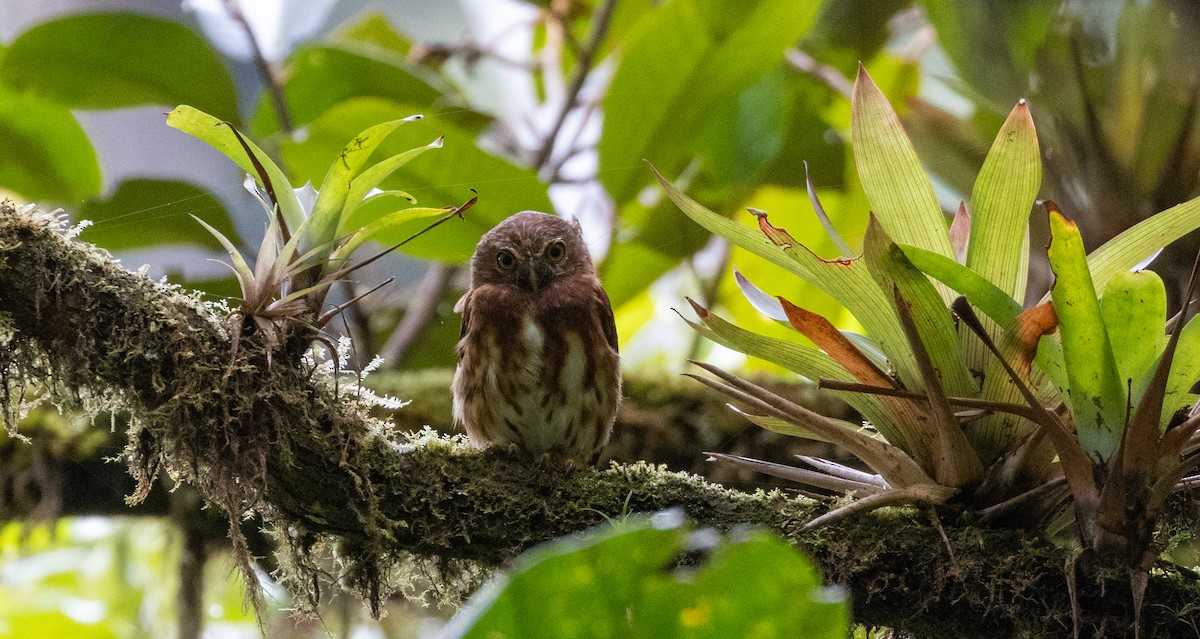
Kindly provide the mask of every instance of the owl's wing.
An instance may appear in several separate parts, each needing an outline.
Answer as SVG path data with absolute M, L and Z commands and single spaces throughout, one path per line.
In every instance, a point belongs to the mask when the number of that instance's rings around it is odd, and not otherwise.
M 619 352 L 618 337 L 613 313 L 610 301 L 603 287 L 602 287 L 597 280 L 594 284 L 594 288 L 598 311 L 598 315 L 601 323 L 601 327 L 609 344 L 615 352 Z
M 453 310 L 461 314 L 460 338 L 466 337 L 470 323 L 470 291 L 468 290 L 456 303 Z

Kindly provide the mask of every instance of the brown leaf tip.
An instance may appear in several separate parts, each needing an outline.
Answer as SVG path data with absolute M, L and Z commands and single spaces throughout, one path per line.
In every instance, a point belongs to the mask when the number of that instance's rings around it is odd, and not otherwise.
M 703 320 L 707 318 L 709 314 L 708 310 L 689 297 L 685 297 L 686 300 L 691 306 L 699 318 Z

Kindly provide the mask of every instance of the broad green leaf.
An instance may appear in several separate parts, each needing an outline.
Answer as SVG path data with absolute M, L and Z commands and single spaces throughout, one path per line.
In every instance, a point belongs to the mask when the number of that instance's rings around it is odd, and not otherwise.
M 0 149 L 6 150 L 0 157 L 0 191 L 9 191 L 31 201 L 70 203 L 92 197 L 101 191 L 101 176 L 97 156 L 84 130 L 66 108 L 31 95 L 17 94 L 0 83 Z
M 921 4 L 939 36 L 939 40 L 958 73 L 975 93 L 978 102 L 1000 113 L 1024 91 L 1028 91 L 1028 77 L 1035 65 L 1035 55 L 1055 21 L 1065 20 L 1061 14 L 1070 7 L 1054 0 L 1008 0 L 1004 2 L 960 2 L 953 0 L 922 0 Z M 1094 5 L 1087 8 L 1095 12 Z
M 188 105 L 181 105 L 167 115 L 167 124 L 203 141 L 219 151 L 239 166 L 264 188 L 256 168 L 232 129 L 217 118 Z M 267 173 L 285 221 L 292 232 L 306 220 L 306 215 L 288 179 L 270 157 L 251 141 L 246 139 L 246 143 Z M 325 158 L 326 166 L 338 156 L 335 150 Z
M 1105 462 L 1115 450 L 1123 433 L 1127 399 L 1101 313 L 1099 302 L 1087 265 L 1082 239 L 1076 225 L 1053 210 L 1050 215 L 1051 244 L 1047 253 L 1056 279 L 1051 294 L 1060 322 L 1060 333 L 1069 384 L 1069 403 L 1080 443 L 1093 462 Z
M 1135 407 L 1140 399 L 1139 382 L 1151 372 L 1165 346 L 1166 296 L 1164 284 L 1157 274 L 1150 271 L 1116 273 L 1109 281 L 1100 300 L 1100 308 L 1122 385 L 1132 383 L 1134 394 L 1131 402 Z
M 614 243 L 600 267 L 600 276 L 614 309 L 633 299 L 663 274 L 679 265 L 679 258 L 639 242 Z
M 668 567 L 675 557 L 689 548 L 686 530 L 663 524 L 663 514 L 653 523 L 641 519 L 538 546 L 518 559 L 508 574 L 475 595 L 442 632 L 448 638 L 521 637 L 532 639 L 563 637 L 624 637 L 693 638 L 758 637 L 762 639 L 798 636 L 826 639 L 845 637 L 849 618 L 845 599 L 821 588 L 819 575 L 794 548 L 766 533 L 755 532 L 733 539 L 721 539 L 708 548 L 708 561 L 698 568 L 676 571 Z
M 406 56 L 411 52 L 413 43 L 410 38 L 397 30 L 384 12 L 377 9 L 367 9 L 357 17 L 338 27 L 332 35 L 332 41 L 346 46 L 364 48 Z
M 912 316 L 928 356 L 940 379 L 943 391 L 946 395 L 970 397 L 977 396 L 979 391 L 960 349 L 958 336 L 952 316 L 931 281 L 909 261 L 876 220 L 872 219 L 868 226 L 864 247 L 864 258 L 872 276 L 884 291 L 890 291 L 895 287 L 903 298 L 912 306 Z M 924 389 L 923 385 L 909 388 L 916 390 Z
M 316 45 L 301 47 L 288 58 L 285 69 L 284 95 L 295 127 L 306 125 L 342 101 L 357 97 L 376 97 L 413 105 L 416 113 L 429 113 L 441 110 L 434 104 L 444 96 L 419 70 L 411 69 L 403 57 L 377 47 L 354 46 L 348 43 L 338 46 Z M 272 133 L 280 128 L 269 96 L 264 95 L 253 117 L 252 129 L 260 134 Z
M 426 145 L 439 137 L 444 137 L 444 144 L 435 156 L 425 156 L 408 163 L 380 183 L 380 188 L 401 190 L 415 196 L 422 206 L 434 208 L 461 204 L 472 196 L 471 188 L 478 191 L 479 202 L 466 213 L 464 220 L 452 220 L 400 249 L 408 254 L 449 263 L 463 263 L 469 259 L 479 238 L 501 220 L 522 210 L 553 211 L 545 187 L 534 172 L 484 152 L 474 144 L 474 136 L 436 116 L 428 116 L 396 129 L 380 146 L 378 152 L 389 157 Z M 356 98 L 338 104 L 307 126 L 307 137 L 301 141 L 285 141 L 281 150 L 284 162 L 296 183 L 320 179 L 348 140 L 358 132 L 376 124 L 417 113 L 416 107 L 375 98 Z M 415 220 L 388 231 L 404 238 L 420 230 L 428 222 Z M 354 224 L 366 223 L 354 216 Z
M 756 0 L 732 5 L 691 0 L 672 0 L 647 13 L 629 33 L 603 105 L 605 124 L 599 144 L 600 178 L 618 204 L 630 200 L 645 183 L 639 162 L 647 158 L 674 176 L 695 155 L 693 139 L 717 102 L 732 100 L 783 61 L 784 50 L 796 42 L 814 20 L 819 4 L 786 0 Z
M 188 244 L 221 250 L 222 244 L 213 236 L 187 217 L 195 214 L 226 237 L 238 236 L 233 222 L 223 204 L 209 192 L 190 183 L 172 180 L 130 179 L 120 183 L 114 193 L 108 199 L 87 201 L 79 210 L 77 217 L 93 221 L 94 225 L 85 230 L 82 238 L 112 252 L 169 245 Z
M 870 78 L 865 69 L 860 66 L 853 97 L 853 150 L 859 176 L 875 214 L 890 237 L 896 242 L 920 247 L 951 258 L 954 254 L 947 232 L 947 224 L 930 182 L 909 139 L 887 99 Z
M 180 23 L 139 13 L 110 12 L 74 14 L 38 25 L 19 35 L 10 45 L 0 63 L 0 81 L 18 89 L 78 109 L 109 109 L 151 104 L 167 106 L 191 104 L 224 120 L 236 122 L 239 118 L 234 85 L 218 54 L 202 37 Z
M 1182 408 L 1190 408 L 1197 398 L 1189 391 L 1200 379 L 1200 321 L 1197 315 L 1189 320 L 1180 336 L 1167 384 L 1160 424 L 1168 425 L 1175 412 Z M 1149 381 L 1150 371 L 1143 383 L 1135 388 L 1142 390 Z

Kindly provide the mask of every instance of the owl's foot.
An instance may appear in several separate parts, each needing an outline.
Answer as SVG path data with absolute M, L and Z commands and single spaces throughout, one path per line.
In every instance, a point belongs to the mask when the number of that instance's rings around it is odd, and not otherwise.
M 565 473 L 568 477 L 573 473 L 576 468 L 576 463 L 575 459 L 567 458 L 564 463 L 562 456 L 552 454 L 551 452 L 544 452 L 539 459 L 541 465 L 552 468 L 556 464 L 562 464 Z

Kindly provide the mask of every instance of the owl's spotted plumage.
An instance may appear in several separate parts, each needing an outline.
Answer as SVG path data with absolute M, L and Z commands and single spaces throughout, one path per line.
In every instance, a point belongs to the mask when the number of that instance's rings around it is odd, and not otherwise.
M 526 211 L 512 216 L 487 233 L 478 244 L 471 263 L 471 285 L 456 307 L 462 314 L 461 340 L 458 345 L 458 365 L 453 384 L 455 422 L 463 426 L 474 446 L 513 445 L 530 456 L 549 454 L 581 464 L 592 463 L 608 441 L 621 393 L 617 336 L 610 303 L 598 279 L 578 226 L 548 214 Z

